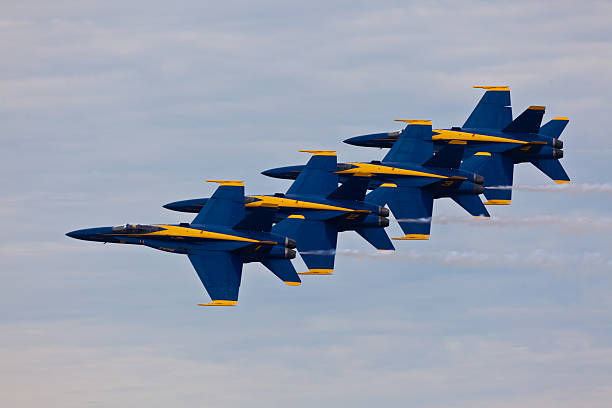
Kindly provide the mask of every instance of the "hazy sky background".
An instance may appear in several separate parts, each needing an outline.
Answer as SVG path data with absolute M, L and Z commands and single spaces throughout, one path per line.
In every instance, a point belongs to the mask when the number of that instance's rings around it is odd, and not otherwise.
M 610 2 L 421 2 L 363 1 L 311 2 L 93 1 L 19 1 L 0 5 L 0 222 L 4 229 L 0 237 L 0 405 L 18 407 L 148 406 L 163 407 L 223 406 L 368 407 L 375 405 L 436 407 L 609 407 L 612 396 L 612 197 L 610 114 L 612 79 L 612 6 Z M 97 244 L 72 240 L 63 233 L 79 228 L 116 224 L 191 221 L 192 215 L 169 212 L 160 206 L 171 201 L 209 195 L 216 186 L 203 183 L 206 178 L 245 179 L 248 194 L 284 191 L 290 183 L 258 174 L 268 168 L 305 162 L 307 157 L 297 149 L 337 149 L 341 161 L 379 159 L 385 152 L 341 144 L 349 136 L 401 128 L 392 119 L 432 119 L 435 128 L 462 124 L 482 94 L 471 85 L 511 85 L 514 116 L 530 105 L 547 105 L 546 119 L 568 115 L 563 163 L 574 184 L 563 190 L 530 165 L 517 166 L 514 182 L 519 186 L 543 186 L 514 191 L 512 206 L 490 208 L 495 221 L 476 221 L 452 202 L 438 199 L 430 242 L 398 242 L 396 255 L 380 256 L 354 233 L 341 234 L 335 276 L 305 278 L 302 287 L 287 287 L 258 264 L 246 265 L 238 308 L 204 309 L 195 305 L 208 298 L 186 258 L 141 247 Z M 390 235 L 401 234 L 394 222 Z

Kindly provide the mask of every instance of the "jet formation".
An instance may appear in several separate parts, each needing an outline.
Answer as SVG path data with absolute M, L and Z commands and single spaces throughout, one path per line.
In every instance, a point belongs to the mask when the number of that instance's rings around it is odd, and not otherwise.
M 244 263 L 260 262 L 288 286 L 301 285 L 300 275 L 333 275 L 338 232 L 354 231 L 375 248 L 384 251 L 396 250 L 386 231 L 391 212 L 405 235 L 393 240 L 426 240 L 430 238 L 434 199 L 449 197 L 474 217 L 491 217 L 486 206 L 511 204 L 514 166 L 519 163 L 530 162 L 557 183 L 569 183 L 570 179 L 559 161 L 563 156 L 561 135 L 570 119 L 557 116 L 542 126 L 545 106 L 531 106 L 513 120 L 510 102 L 510 88 L 506 86 L 476 86 L 487 90 L 462 127 L 434 130 L 430 120 L 397 120 L 406 124 L 403 130 L 356 136 L 343 141 L 348 144 L 365 147 L 389 148 L 382 160 L 340 163 L 334 150 L 300 150 L 312 155 L 306 164 L 281 167 L 262 171 L 265 176 L 294 180 L 286 193 L 245 195 L 244 182 L 231 180 L 206 180 L 220 184 L 211 197 L 174 201 L 163 206 L 170 210 L 197 214 L 191 223 L 142 225 L 134 224 L 76 230 L 65 234 L 73 238 L 97 242 L 142 245 L 163 251 L 187 255 L 212 301 L 201 306 L 233 306 L 237 304 Z M 309 269 L 298 274 L 292 263 L 297 251 Z

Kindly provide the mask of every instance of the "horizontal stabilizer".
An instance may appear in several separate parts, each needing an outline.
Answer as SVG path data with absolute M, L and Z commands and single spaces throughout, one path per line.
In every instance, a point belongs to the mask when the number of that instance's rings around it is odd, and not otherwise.
M 527 109 L 502 130 L 506 133 L 524 133 L 537 134 L 540 129 L 542 119 L 545 112 L 545 106 L 531 106 Z
M 447 145 L 440 150 L 432 157 L 423 164 L 423 166 L 427 167 L 448 168 L 453 169 L 457 169 L 461 166 L 462 158 L 464 153 L 464 149 L 455 145 Z
M 478 195 L 461 194 L 451 195 L 452 199 L 469 213 L 473 216 L 477 216 L 491 217 Z
M 558 184 L 562 184 L 569 183 L 570 179 L 563 167 L 558 159 L 547 159 L 545 160 L 537 160 L 532 162 L 535 166 L 549 177 Z
M 384 158 L 382 162 L 390 162 L 413 163 L 421 164 L 430 158 L 433 154 L 432 129 L 431 121 L 412 121 L 404 129 L 391 149 Z
M 308 162 L 287 192 L 287 194 L 313 195 L 326 197 L 338 187 L 338 175 L 332 172 L 337 171 L 337 156 L 334 151 L 306 150 L 302 150 L 302 152 L 308 152 L 314 154 Z
M 330 194 L 327 198 L 333 200 L 335 199 L 338 200 L 363 201 L 371 178 L 367 177 L 353 176 L 343 183 Z
M 360 228 L 355 230 L 359 235 L 367 241 L 378 250 L 393 250 L 395 249 L 384 228 Z
M 280 279 L 287 284 L 291 286 L 297 286 L 301 284 L 301 281 L 292 263 L 289 259 L 265 259 L 260 262 Z
M 194 224 L 207 224 L 227 226 L 232 227 L 242 220 L 245 216 L 244 184 L 238 181 L 222 180 L 208 180 L 206 181 L 220 183 L 220 185 L 209 200 L 206 203 L 192 222 Z
M 512 120 L 512 111 L 510 99 L 510 89 L 505 86 L 476 86 L 473 88 L 482 88 L 487 90 L 473 111 L 464 124 L 462 128 L 475 129 L 487 129 L 500 130 L 506 127 Z
M 397 190 L 397 185 L 392 183 L 383 183 L 377 188 L 371 192 L 366 195 L 364 201 L 375 205 L 384 206 L 390 201 Z
M 402 188 L 401 186 L 388 204 L 394 216 L 398 222 L 407 239 L 428 239 L 430 234 L 431 221 L 433 208 L 433 195 L 429 192 L 419 188 L 409 187 Z
M 551 120 L 544 125 L 539 129 L 539 134 L 553 138 L 559 138 L 562 133 L 570 120 L 566 117 L 556 117 Z

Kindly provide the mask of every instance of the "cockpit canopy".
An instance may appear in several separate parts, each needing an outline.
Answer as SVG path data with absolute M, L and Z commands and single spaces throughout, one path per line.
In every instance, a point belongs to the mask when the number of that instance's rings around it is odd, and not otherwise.
M 163 228 L 155 226 L 150 225 L 136 224 L 129 224 L 125 223 L 127 224 L 112 227 L 112 231 L 117 233 L 132 234 L 136 234 L 149 233 L 163 230 Z

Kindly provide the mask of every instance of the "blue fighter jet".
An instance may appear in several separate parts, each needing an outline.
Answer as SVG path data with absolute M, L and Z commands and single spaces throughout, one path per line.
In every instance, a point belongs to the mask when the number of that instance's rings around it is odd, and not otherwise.
M 434 198 L 449 197 L 474 216 L 490 217 L 478 195 L 483 192 L 483 177 L 472 172 L 459 169 L 463 153 L 462 148 L 454 145 L 447 146 L 434 155 L 431 122 L 420 120 L 401 120 L 408 123 L 396 142 L 382 161 L 338 163 L 334 172 L 339 175 L 342 181 L 350 180 L 354 177 L 370 179 L 369 187 L 374 188 L 389 183 L 396 185 L 396 190 L 389 202 L 389 206 L 406 236 L 397 239 L 429 239 Z M 305 166 L 288 166 L 265 171 L 261 173 L 271 177 L 291 179 L 298 178 Z
M 389 210 L 384 207 L 393 194 L 396 187 L 394 183 L 384 183 L 366 196 L 370 177 L 352 177 L 338 187 L 337 160 L 336 151 L 320 150 L 300 150 L 313 154 L 301 173 L 285 194 L 279 193 L 272 195 L 252 195 L 245 197 L 247 213 L 266 205 L 278 207 L 275 220 L 279 221 L 286 217 L 299 216 L 305 217 L 301 227 L 290 236 L 296 240 L 298 250 L 309 270 L 301 274 L 318 275 L 328 275 L 333 273 L 338 232 L 354 230 L 376 248 L 380 250 L 395 250 L 384 229 L 389 223 Z M 163 206 L 168 209 L 186 212 L 198 212 L 203 205 L 207 205 L 208 197 L 174 202 Z
M 545 110 L 545 106 L 530 106 L 513 121 L 510 97 L 510 89 L 506 86 L 474 86 L 487 90 L 463 126 L 434 130 L 432 138 L 438 149 L 450 145 L 465 145 L 463 168 L 474 170 L 485 177 L 485 196 L 488 200 L 485 205 L 509 205 L 511 200 L 511 187 L 513 183 L 513 172 L 515 164 L 526 162 L 531 163 L 558 184 L 569 183 L 570 179 L 559 161 L 563 156 L 563 143 L 559 138 L 569 121 L 568 117 L 556 117 L 540 127 Z M 389 132 L 347 138 L 344 142 L 352 145 L 383 148 L 392 146 L 398 139 L 400 132 Z
M 301 281 L 290 260 L 296 256 L 294 239 L 289 238 L 301 225 L 304 217 L 300 215 L 293 215 L 272 227 L 275 207 L 264 206 L 246 215 L 244 201 L 244 186 L 242 182 L 225 180 L 207 180 L 221 184 L 191 223 L 142 225 L 127 224 L 114 227 L 103 227 L 78 230 L 67 233 L 69 237 L 91 241 L 141 245 L 164 251 L 187 255 L 210 297 L 212 302 L 198 305 L 205 306 L 233 306 L 237 304 L 243 263 L 260 262 L 285 283 L 294 286 L 300 285 Z

